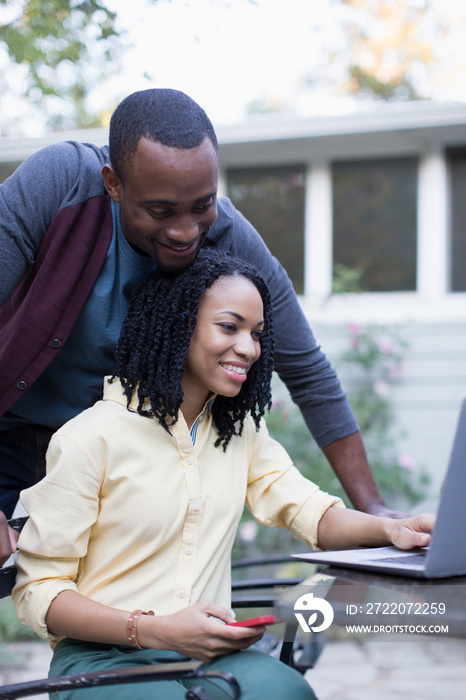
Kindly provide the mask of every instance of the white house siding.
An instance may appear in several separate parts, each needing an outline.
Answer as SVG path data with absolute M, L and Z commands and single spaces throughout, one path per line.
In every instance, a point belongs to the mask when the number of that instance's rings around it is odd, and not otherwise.
M 460 405 L 466 394 L 466 322 L 440 322 L 436 323 L 428 322 L 397 323 L 392 326 L 398 335 L 407 341 L 408 346 L 405 353 L 405 358 L 400 376 L 390 382 L 388 398 L 392 406 L 395 419 L 394 433 L 403 432 L 405 436 L 399 440 L 400 453 L 408 454 L 417 466 L 427 471 L 431 478 L 430 492 L 434 497 L 438 495 L 447 465 Z M 357 373 L 352 366 L 341 362 L 341 355 L 349 346 L 348 323 L 326 324 L 321 322 L 317 323 L 310 321 L 318 341 L 337 370 L 345 390 L 349 391 L 357 385 Z

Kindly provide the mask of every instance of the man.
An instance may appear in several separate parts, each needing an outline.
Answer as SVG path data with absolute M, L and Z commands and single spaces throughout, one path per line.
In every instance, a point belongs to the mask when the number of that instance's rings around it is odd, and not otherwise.
M 0 245 L 2 265 L 0 287 L 0 511 L 10 518 L 20 490 L 36 482 L 44 473 L 46 447 L 52 432 L 86 407 L 101 385 L 102 377 L 113 370 L 113 352 L 133 287 L 157 265 L 175 270 L 190 264 L 203 244 L 210 244 L 251 262 L 267 280 L 274 300 L 276 337 L 276 368 L 300 408 L 309 427 L 333 467 L 355 507 L 374 514 L 397 515 L 386 508 L 371 475 L 357 425 L 337 377 L 315 341 L 284 270 L 269 252 L 259 235 L 226 198 L 217 201 L 218 147 L 215 132 L 205 112 L 185 94 L 174 90 L 158 89 L 134 92 L 119 105 L 111 119 L 109 149 L 69 142 L 48 147 L 30 157 L 0 188 Z M 4 561 L 15 545 L 3 519 L 0 523 L 0 561 Z

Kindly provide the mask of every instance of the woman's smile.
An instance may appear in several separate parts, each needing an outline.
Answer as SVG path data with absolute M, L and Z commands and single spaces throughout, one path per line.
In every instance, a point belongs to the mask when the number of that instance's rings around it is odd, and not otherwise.
M 232 373 L 231 379 L 235 381 L 244 382 L 247 377 L 247 368 L 243 366 L 240 366 L 236 364 L 224 363 L 221 362 L 220 364 L 226 372 Z

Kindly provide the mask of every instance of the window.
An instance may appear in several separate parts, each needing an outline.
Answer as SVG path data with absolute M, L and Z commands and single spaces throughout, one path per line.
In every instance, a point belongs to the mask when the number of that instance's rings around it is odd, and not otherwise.
M 7 162 L 5 163 L 0 163 L 0 183 L 2 183 L 10 176 L 11 176 L 16 169 L 20 164 L 19 162 Z
M 447 157 L 449 170 L 450 190 L 450 288 L 452 292 L 466 292 L 466 199 L 465 195 L 466 189 L 466 147 L 448 150 Z
M 332 167 L 333 191 L 333 274 L 335 291 L 366 291 L 371 292 L 416 290 L 417 186 L 417 158 L 396 158 L 334 163 Z
M 259 232 L 272 253 L 280 262 L 287 272 L 292 281 L 296 292 L 301 295 L 304 290 L 304 209 L 305 187 L 305 167 L 294 167 L 246 168 L 229 170 L 227 174 L 228 194 L 234 204 Z

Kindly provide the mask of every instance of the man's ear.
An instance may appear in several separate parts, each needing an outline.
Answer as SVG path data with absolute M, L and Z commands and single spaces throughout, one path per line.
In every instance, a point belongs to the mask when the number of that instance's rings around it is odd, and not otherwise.
M 113 200 L 118 203 L 120 202 L 121 184 L 120 180 L 116 174 L 113 168 L 110 164 L 105 164 L 102 169 L 102 175 L 104 182 L 105 187 L 108 193 Z

